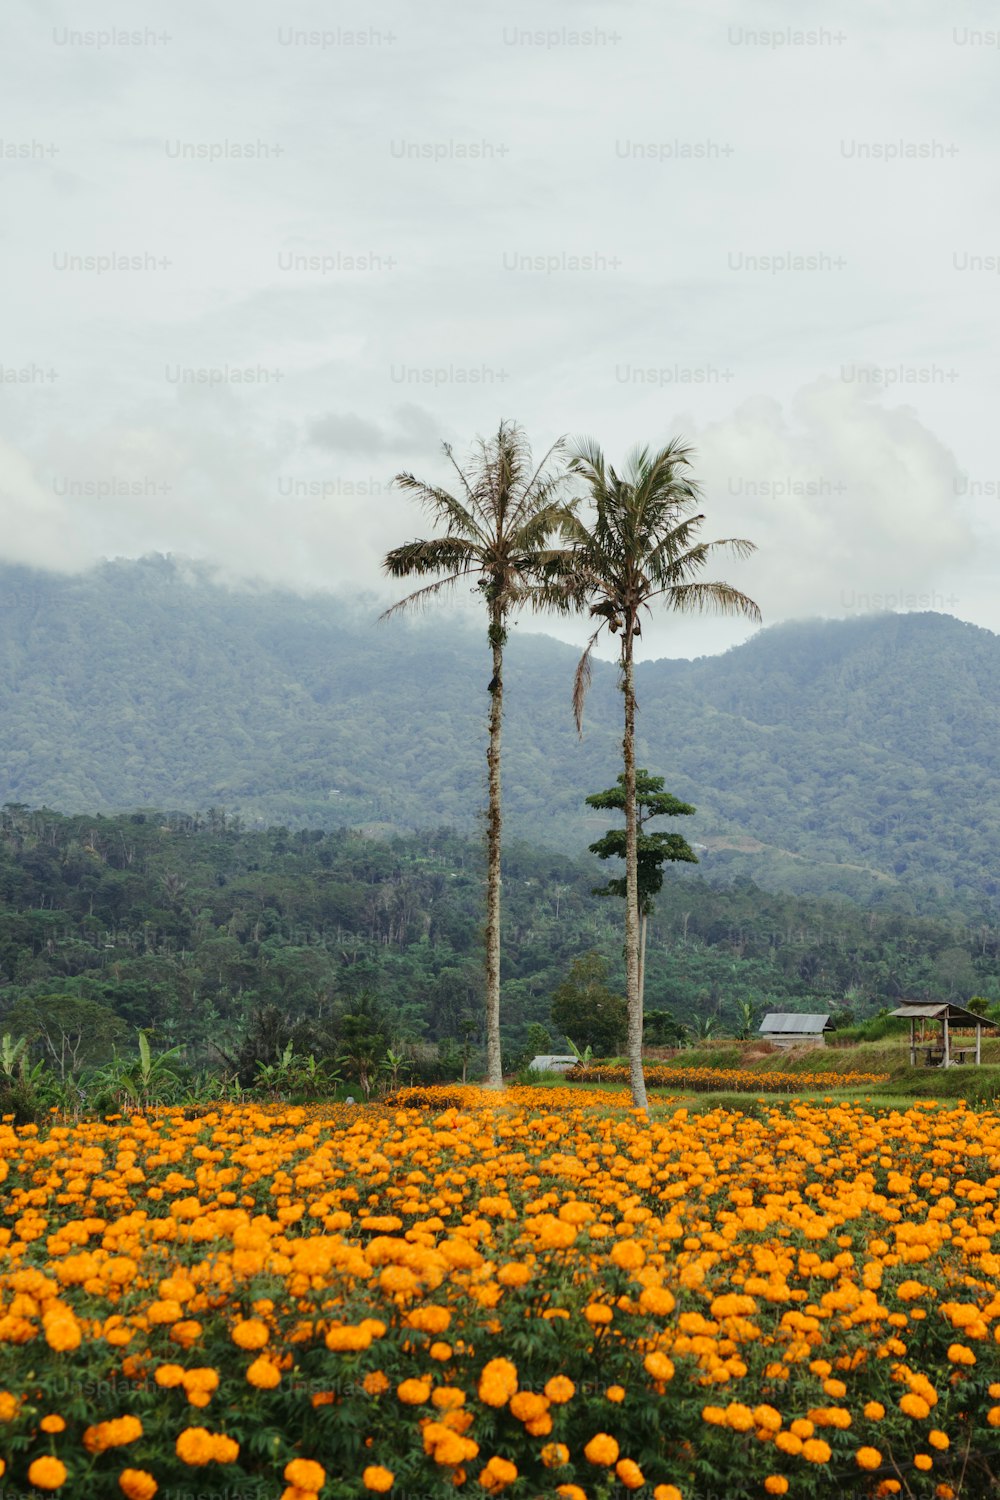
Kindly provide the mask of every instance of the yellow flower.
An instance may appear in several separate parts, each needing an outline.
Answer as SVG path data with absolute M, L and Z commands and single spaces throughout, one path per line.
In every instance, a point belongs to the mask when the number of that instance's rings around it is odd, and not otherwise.
M 786 1493 L 789 1487 L 787 1479 L 779 1475 L 768 1475 L 764 1481 L 764 1488 L 767 1493 L 773 1495 L 782 1495 Z
M 885 1408 L 881 1403 L 875 1400 L 871 1400 L 865 1404 L 863 1411 L 865 1417 L 871 1420 L 879 1420 L 885 1416 Z
M 393 1472 L 381 1466 L 369 1466 L 364 1469 L 361 1477 L 363 1486 L 370 1491 L 378 1493 L 386 1493 L 391 1490 L 395 1477 Z
M 820 1464 L 828 1462 L 832 1456 L 832 1451 L 828 1443 L 821 1439 L 810 1438 L 803 1442 L 802 1456 L 809 1461 Z
M 547 1468 L 556 1468 L 567 1464 L 570 1456 L 568 1447 L 560 1442 L 553 1442 L 545 1445 L 540 1452 L 543 1465 Z
M 862 1446 L 855 1452 L 855 1461 L 860 1468 L 867 1471 L 876 1470 L 882 1463 L 882 1455 L 880 1451 L 870 1446 Z
M 66 1424 L 64 1419 L 60 1416 L 56 1414 L 49 1414 L 42 1418 L 39 1425 L 41 1431 L 51 1434 L 59 1433 L 65 1430 Z
M 616 1404 L 624 1402 L 626 1395 L 625 1389 L 619 1385 L 613 1385 L 608 1387 L 605 1393 L 606 1399 Z

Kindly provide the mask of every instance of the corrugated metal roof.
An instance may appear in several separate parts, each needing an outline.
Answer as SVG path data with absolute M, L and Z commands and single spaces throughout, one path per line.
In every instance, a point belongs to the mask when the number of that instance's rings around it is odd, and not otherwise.
M 758 1031 L 764 1034 L 802 1034 L 813 1035 L 822 1033 L 830 1022 L 830 1016 L 826 1014 L 770 1013 L 764 1017 Z

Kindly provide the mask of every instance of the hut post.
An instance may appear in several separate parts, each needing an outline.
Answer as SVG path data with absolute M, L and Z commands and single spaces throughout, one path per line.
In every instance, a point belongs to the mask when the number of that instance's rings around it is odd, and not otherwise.
M 982 1033 L 981 1023 L 977 1022 L 976 1031 L 976 1053 L 975 1060 L 977 1067 L 981 1062 L 981 1031 Z
M 944 1051 L 943 1066 L 947 1069 L 950 1065 L 949 1032 L 949 1023 L 946 1011 L 943 1021 L 943 1035 Z
M 910 1063 L 911 1067 L 916 1067 L 916 1035 L 915 1018 L 910 1016 Z

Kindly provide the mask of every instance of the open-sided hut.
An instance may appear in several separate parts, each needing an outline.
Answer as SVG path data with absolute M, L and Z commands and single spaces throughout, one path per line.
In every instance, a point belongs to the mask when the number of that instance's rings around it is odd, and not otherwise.
M 908 1018 L 910 1022 L 910 1066 L 916 1066 L 918 1049 L 923 1051 L 927 1065 L 950 1066 L 968 1062 L 973 1052 L 975 1065 L 981 1064 L 981 1045 L 983 1032 L 994 1033 L 999 1029 L 996 1024 L 961 1006 L 951 1002 L 904 1000 L 891 1014 L 895 1016 Z M 928 1022 L 941 1022 L 941 1037 L 928 1040 L 926 1034 Z M 963 1038 L 975 1030 L 975 1043 L 962 1041 L 956 1046 L 954 1038 L 956 1030 Z M 917 1023 L 920 1022 L 921 1036 L 917 1036 Z

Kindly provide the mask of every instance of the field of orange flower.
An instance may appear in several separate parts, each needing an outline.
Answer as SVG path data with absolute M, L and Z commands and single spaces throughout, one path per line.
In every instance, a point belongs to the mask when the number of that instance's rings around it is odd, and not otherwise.
M 806 1091 L 867 1087 L 887 1082 L 891 1076 L 887 1073 L 817 1071 L 808 1073 L 709 1067 L 692 1067 L 644 1064 L 644 1073 L 647 1086 L 666 1086 L 677 1092 L 705 1092 L 718 1091 L 760 1094 L 779 1093 L 798 1095 Z M 630 1070 L 624 1065 L 592 1063 L 572 1069 L 572 1080 L 585 1083 L 606 1082 L 628 1084 Z
M 619 1097 L 574 1087 L 463 1093 L 460 1106 L 235 1108 L 39 1128 L 0 1126 L 0 1449 L 10 1493 L 146 1500 L 193 1495 L 288 1500 L 472 1496 L 685 1500 L 887 1495 L 981 1500 L 1000 1484 L 1000 1114 L 929 1104 L 903 1112 L 781 1101 L 753 1116 L 659 1107 L 648 1122 Z

